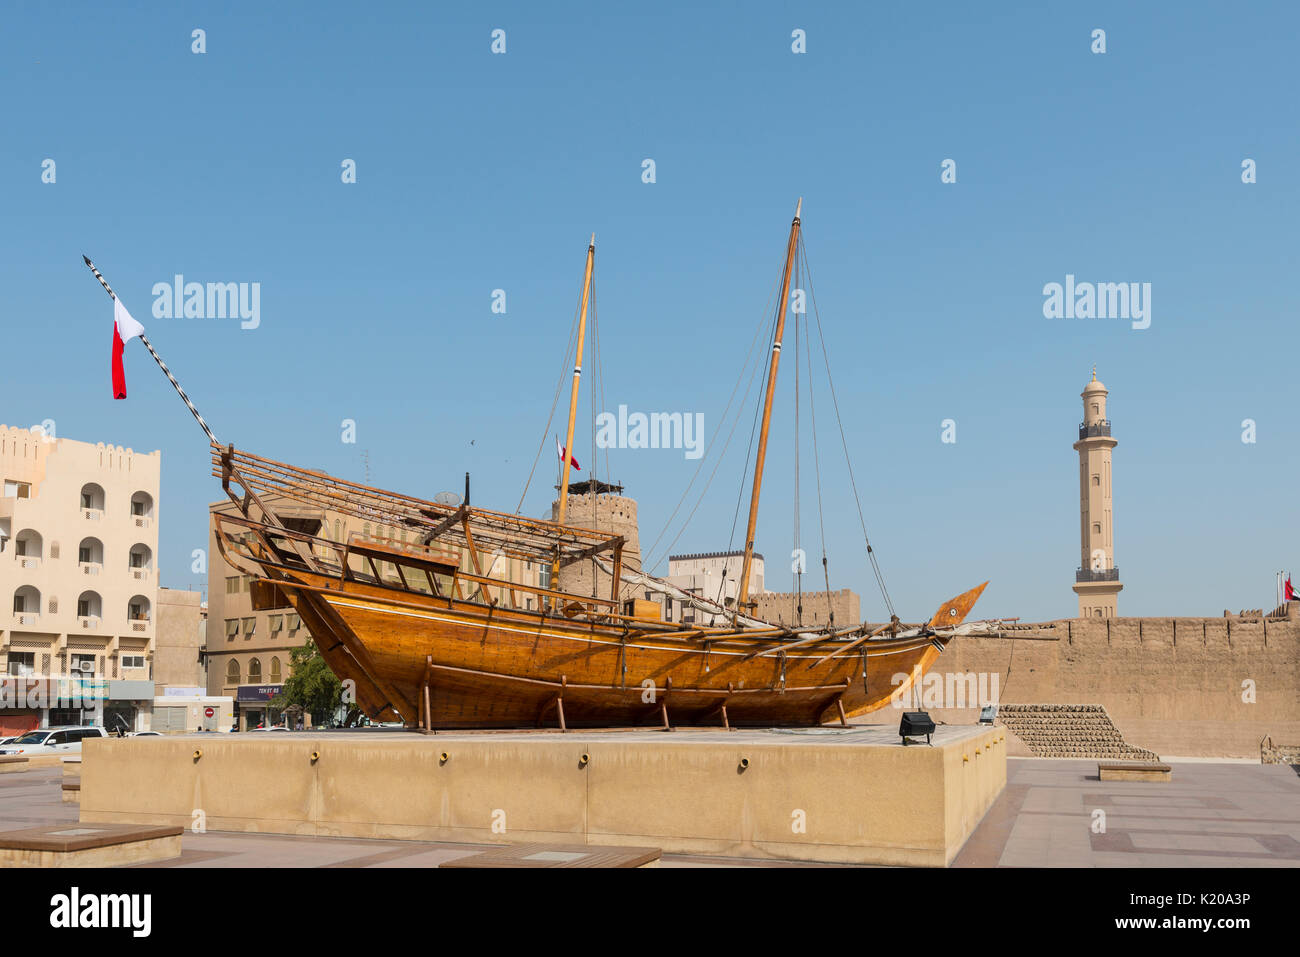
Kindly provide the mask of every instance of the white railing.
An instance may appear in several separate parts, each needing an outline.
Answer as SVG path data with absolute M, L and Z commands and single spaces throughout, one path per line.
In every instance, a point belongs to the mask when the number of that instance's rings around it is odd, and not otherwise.
M 41 557 L 26 556 L 16 555 L 15 558 L 21 568 L 28 569 L 34 569 L 39 568 L 41 561 Z
M 79 616 L 78 620 L 82 629 L 93 630 L 100 628 L 101 619 L 97 616 Z
M 139 580 L 148 578 L 150 574 L 150 569 L 136 567 L 132 567 L 131 570 L 133 578 Z
M 40 613 L 20 612 L 15 614 L 18 625 L 35 625 L 39 623 Z
M 82 510 L 83 518 L 91 520 L 99 520 L 103 517 L 104 511 L 103 509 L 95 508 L 83 508 Z
M 99 575 L 102 570 L 102 563 L 88 562 L 80 562 L 79 565 L 85 575 Z
M 149 527 L 151 520 L 148 516 L 133 516 L 135 528 L 145 528 Z

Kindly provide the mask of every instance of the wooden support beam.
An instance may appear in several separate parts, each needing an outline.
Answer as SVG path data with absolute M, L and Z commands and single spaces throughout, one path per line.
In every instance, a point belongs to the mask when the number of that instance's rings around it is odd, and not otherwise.
M 565 555 L 559 561 L 559 567 L 563 568 L 611 549 L 615 550 L 617 562 L 621 553 L 621 548 L 625 541 L 624 536 L 618 536 Z

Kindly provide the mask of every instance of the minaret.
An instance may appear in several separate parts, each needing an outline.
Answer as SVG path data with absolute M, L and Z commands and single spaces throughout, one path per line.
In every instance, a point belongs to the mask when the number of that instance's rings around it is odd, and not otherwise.
M 1106 412 L 1107 389 L 1097 380 L 1094 366 L 1092 378 L 1083 391 L 1084 418 L 1079 428 L 1079 439 L 1073 446 L 1079 453 L 1081 533 L 1081 561 L 1073 587 L 1079 598 L 1079 617 L 1115 617 L 1117 596 L 1123 587 L 1119 580 L 1119 571 L 1114 561 L 1111 465 L 1111 451 L 1118 443 L 1111 435 L 1111 425 Z

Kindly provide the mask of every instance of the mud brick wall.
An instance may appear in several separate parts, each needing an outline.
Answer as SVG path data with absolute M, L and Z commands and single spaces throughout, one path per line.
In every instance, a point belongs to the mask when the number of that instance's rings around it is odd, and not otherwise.
M 1002 638 L 960 638 L 952 643 L 933 668 L 933 672 L 996 673 L 1001 703 L 1038 704 L 1101 704 L 1128 744 L 1169 756 L 1223 756 L 1260 758 L 1260 741 L 1269 734 L 1275 742 L 1300 742 L 1300 619 L 1227 617 L 1223 618 L 1147 618 L 1067 619 L 1016 628 Z M 968 724 L 978 718 L 978 708 L 932 708 L 935 719 Z

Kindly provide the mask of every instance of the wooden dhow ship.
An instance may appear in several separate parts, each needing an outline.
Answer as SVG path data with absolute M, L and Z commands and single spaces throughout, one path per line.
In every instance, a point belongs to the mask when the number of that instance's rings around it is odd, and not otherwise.
M 889 624 L 810 627 L 760 620 L 749 600 L 756 526 L 792 273 L 800 247 L 801 200 L 790 230 L 771 334 L 741 571 L 734 597 L 715 599 L 684 590 L 625 561 L 629 537 L 569 520 L 570 466 L 594 259 L 594 236 L 586 255 L 566 434 L 553 521 L 470 506 L 468 480 L 464 500 L 432 501 L 370 487 L 219 444 L 169 372 L 171 379 L 212 440 L 213 473 L 235 507 L 213 512 L 215 539 L 223 559 L 250 577 L 254 609 L 292 606 L 307 625 L 323 659 L 352 692 L 354 713 L 419 729 L 710 725 L 715 726 L 812 726 L 870 712 L 896 699 L 929 669 L 949 641 L 980 626 L 965 621 L 984 584 L 945 601 L 927 621 L 908 627 L 892 613 Z M 329 537 L 316 515 L 342 515 L 350 526 L 385 530 Z M 706 624 L 666 620 L 652 596 L 675 600 Z M 495 573 L 503 558 L 540 572 L 530 584 Z M 578 588 L 570 571 L 588 569 Z

